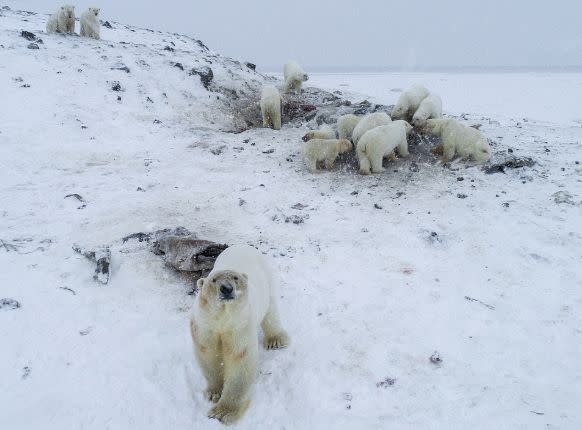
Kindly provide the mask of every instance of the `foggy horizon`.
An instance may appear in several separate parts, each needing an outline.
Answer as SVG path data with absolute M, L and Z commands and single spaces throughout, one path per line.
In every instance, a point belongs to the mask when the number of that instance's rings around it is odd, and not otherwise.
M 201 40 L 215 53 L 256 64 L 260 71 L 279 72 L 284 63 L 293 59 L 312 71 L 426 71 L 475 69 L 538 70 L 566 71 L 582 69 L 582 36 L 577 19 L 582 6 L 572 0 L 562 0 L 547 10 L 523 0 L 510 3 L 494 0 L 486 4 L 475 5 L 455 0 L 444 0 L 438 4 L 414 0 L 404 4 L 391 4 L 377 0 L 358 2 L 347 0 L 333 1 L 325 0 L 315 4 L 305 0 L 295 0 L 293 8 L 283 8 L 264 0 L 234 4 L 224 1 L 196 5 L 184 0 L 169 0 L 164 3 L 165 9 L 159 10 L 152 2 L 135 5 L 108 0 L 96 1 L 81 0 L 74 3 L 77 17 L 89 6 L 101 7 L 101 19 L 157 30 L 185 34 Z M 62 3 L 43 0 L 4 1 L 11 6 L 50 14 Z

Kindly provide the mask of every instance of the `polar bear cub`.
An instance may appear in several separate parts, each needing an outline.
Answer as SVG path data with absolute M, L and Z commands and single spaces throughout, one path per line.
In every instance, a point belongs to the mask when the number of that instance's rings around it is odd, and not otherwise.
M 309 77 L 301 67 L 299 64 L 294 61 L 290 61 L 284 65 L 284 84 L 285 92 L 292 92 L 301 93 L 301 87 L 303 82 L 307 81 Z
M 352 140 L 355 146 L 361 137 L 368 131 L 376 127 L 385 125 L 389 124 L 392 120 L 389 115 L 384 112 L 377 112 L 375 113 L 369 114 L 362 118 L 355 127 L 352 134 Z
M 429 91 L 424 86 L 418 85 L 402 93 L 399 98 L 391 113 L 391 117 L 394 119 L 403 119 L 409 121 L 414 113 L 417 111 L 422 101 L 429 96 Z
M 347 114 L 339 117 L 337 123 L 338 137 L 341 139 L 346 139 L 351 140 L 354 128 L 357 126 L 361 119 L 362 118 L 352 114 Z
M 271 85 L 267 85 L 263 87 L 261 97 L 260 104 L 263 122 L 263 127 L 270 127 L 276 130 L 281 130 L 281 97 L 279 92 L 275 86 Z
M 70 5 L 62 5 L 48 20 L 46 26 L 46 33 L 74 33 L 75 25 L 75 19 L 74 6 Z
M 199 364 L 208 384 L 205 394 L 208 399 L 217 404 L 209 411 L 208 416 L 217 419 L 226 424 L 232 423 L 240 419 L 249 406 L 251 389 L 255 381 L 258 363 L 258 325 L 262 327 L 264 337 L 263 344 L 266 349 L 284 348 L 290 342 L 287 333 L 282 329 L 277 308 L 277 295 L 275 289 L 275 276 L 266 259 L 259 251 L 249 245 L 236 245 L 228 248 L 219 255 L 212 270 L 208 276 L 197 281 L 199 293 L 196 299 L 190 324 L 195 353 Z
M 346 139 L 313 139 L 306 142 L 303 147 L 304 159 L 310 171 L 314 174 L 317 170 L 317 163 L 323 161 L 327 170 L 332 169 L 335 161 L 339 154 L 349 152 L 351 151 L 353 147 L 351 142 Z
M 98 16 L 99 16 L 100 8 L 89 8 L 81 15 L 80 22 L 80 36 L 88 37 L 96 39 L 100 39 L 100 22 Z
M 382 162 L 384 157 L 392 155 L 395 149 L 398 148 L 399 155 L 404 157 L 409 155 L 408 148 L 407 136 L 412 130 L 412 126 L 405 121 L 401 120 L 397 120 L 387 125 L 377 127 L 365 133 L 358 142 L 356 150 L 360 167 L 360 173 L 365 175 L 370 174 L 370 171 L 374 173 L 379 173 L 383 172 Z
M 422 127 L 425 123 L 427 119 L 437 119 L 442 118 L 442 102 L 441 98 L 437 95 L 432 93 L 424 99 L 420 104 L 418 109 L 414 114 L 412 120 L 412 125 L 416 127 Z
M 307 132 L 302 138 L 303 141 L 306 142 L 313 139 L 335 139 L 336 135 L 335 131 L 328 125 L 322 125 L 319 130 L 315 130 Z
M 440 136 L 442 141 L 443 157 L 443 161 L 450 161 L 456 155 L 466 159 L 470 158 L 478 163 L 483 163 L 490 159 L 491 151 L 487 139 L 481 132 L 474 128 L 466 126 L 453 119 L 428 119 L 423 129 L 427 133 Z

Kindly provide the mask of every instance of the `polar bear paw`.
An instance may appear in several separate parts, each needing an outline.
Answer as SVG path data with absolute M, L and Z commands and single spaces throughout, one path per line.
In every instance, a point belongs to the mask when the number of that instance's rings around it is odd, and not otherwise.
M 246 408 L 236 405 L 218 404 L 209 410 L 208 416 L 209 418 L 218 420 L 222 423 L 227 425 L 232 424 L 239 420 Z
M 290 340 L 288 334 L 284 331 L 279 331 L 281 332 L 265 335 L 263 342 L 264 347 L 268 350 L 285 348 L 289 343 Z
M 221 391 L 223 390 L 216 388 L 208 388 L 204 391 L 204 395 L 206 399 L 214 403 L 217 403 L 220 399 L 222 393 Z

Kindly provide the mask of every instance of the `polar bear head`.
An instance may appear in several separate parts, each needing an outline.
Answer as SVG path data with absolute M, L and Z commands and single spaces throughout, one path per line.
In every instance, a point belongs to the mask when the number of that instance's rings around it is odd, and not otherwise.
M 339 139 L 339 153 L 344 153 L 352 151 L 353 146 L 350 140 L 346 139 Z
M 100 11 L 100 8 L 89 8 L 89 12 L 95 15 L 96 16 L 98 16 Z
M 390 115 L 392 119 L 403 119 L 407 113 L 407 109 L 404 105 L 398 104 L 396 105 L 395 105 Z
M 248 277 L 246 274 L 228 270 L 213 272 L 206 278 L 200 278 L 197 282 L 197 286 L 200 291 L 200 304 L 212 313 L 220 312 L 227 309 L 231 310 L 245 306 L 248 302 Z
M 61 7 L 62 13 L 63 11 L 66 16 L 66 17 L 70 19 L 74 19 L 75 18 L 74 11 L 74 6 L 70 5 L 65 5 Z

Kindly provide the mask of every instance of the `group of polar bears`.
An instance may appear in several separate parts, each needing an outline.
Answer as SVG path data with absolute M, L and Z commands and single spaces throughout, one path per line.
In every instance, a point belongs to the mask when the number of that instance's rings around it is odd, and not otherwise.
M 47 33 L 74 33 L 75 27 L 75 15 L 74 6 L 70 5 L 62 5 L 48 20 L 46 26 Z M 82 36 L 96 39 L 100 39 L 100 22 L 98 16 L 99 16 L 100 8 L 89 7 L 81 16 L 80 21 L 80 35 Z
M 335 130 L 328 125 L 324 125 L 319 130 L 307 132 L 303 138 L 304 143 L 303 152 L 307 167 L 314 173 L 317 169 L 317 164 L 322 161 L 327 169 L 331 169 L 339 154 L 352 151 L 355 146 L 360 174 L 380 173 L 384 171 L 382 164 L 385 157 L 395 159 L 397 150 L 399 156 L 404 157 L 409 155 L 407 138 L 415 126 L 419 132 L 440 136 L 442 141 L 442 147 L 435 148 L 438 153 L 442 150 L 443 161 L 450 161 L 456 156 L 466 159 L 471 159 L 478 163 L 485 163 L 490 157 L 490 148 L 486 137 L 479 130 L 464 125 L 453 119 L 443 119 L 442 114 L 442 102 L 439 96 L 430 92 L 424 86 L 415 86 L 401 94 L 390 115 L 384 112 L 378 112 L 359 117 L 353 114 L 341 116 L 337 122 L 337 139 Z
M 337 133 L 330 125 L 325 125 L 318 130 L 309 132 L 303 138 L 304 143 L 303 152 L 307 167 L 315 173 L 318 163 L 323 162 L 326 169 L 331 169 L 338 155 L 355 150 L 358 158 L 360 174 L 383 173 L 382 162 L 385 157 L 396 158 L 395 151 L 402 157 L 409 156 L 407 138 L 415 127 L 419 132 L 440 136 L 443 144 L 434 150 L 442 155 L 443 161 L 450 161 L 456 156 L 482 163 L 490 159 L 491 152 L 487 139 L 481 132 L 474 128 L 466 126 L 453 119 L 444 119 L 442 115 L 442 99 L 420 84 L 402 93 L 396 103 L 390 116 L 382 111 L 362 116 L 351 114 L 341 116 L 336 123 Z M 260 103 L 263 125 L 277 130 L 281 129 L 281 96 L 275 85 L 265 85 L 262 91 Z M 284 83 L 283 87 L 285 92 L 300 92 L 302 83 L 308 80 L 308 76 L 296 62 L 292 61 L 284 65 Z

